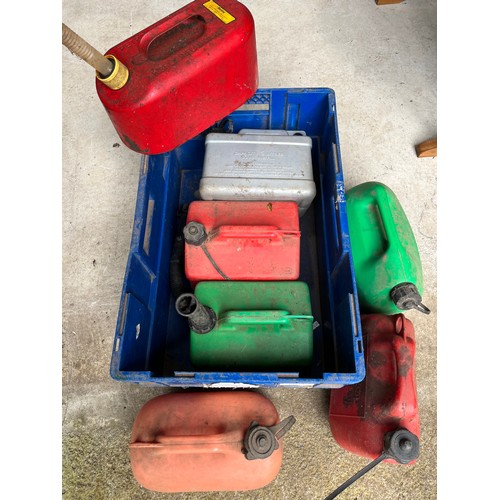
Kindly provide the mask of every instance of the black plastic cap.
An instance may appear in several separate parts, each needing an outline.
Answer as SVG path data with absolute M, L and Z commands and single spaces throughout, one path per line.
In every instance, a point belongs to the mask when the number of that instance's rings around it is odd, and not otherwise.
M 264 459 L 271 455 L 273 452 L 279 448 L 279 441 L 290 429 L 296 421 L 293 415 L 286 418 L 274 426 L 269 427 L 261 426 L 255 420 L 251 423 L 244 437 L 244 446 L 243 451 L 247 460 Z
M 392 458 L 401 464 L 407 464 L 418 458 L 419 454 L 419 441 L 418 437 L 406 429 L 402 428 L 393 432 L 387 433 L 384 437 L 384 450 L 388 457 Z
M 267 427 L 255 425 L 248 429 L 244 439 L 244 443 L 245 455 L 248 460 L 259 459 L 264 459 L 271 455 L 278 447 L 278 442 L 273 432 Z
M 185 226 L 183 230 L 184 239 L 187 244 L 198 246 L 204 243 L 207 238 L 207 234 L 204 226 L 200 223 L 192 221 Z
M 391 290 L 390 294 L 391 298 L 398 309 L 405 310 L 416 309 L 425 314 L 429 314 L 430 310 L 426 306 L 422 304 L 422 298 L 415 285 L 409 282 L 405 282 L 397 285 Z

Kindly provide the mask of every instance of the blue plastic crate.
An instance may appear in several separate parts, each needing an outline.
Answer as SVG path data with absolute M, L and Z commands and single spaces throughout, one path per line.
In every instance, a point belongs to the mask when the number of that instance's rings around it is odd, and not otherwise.
M 317 195 L 307 213 L 300 220 L 301 236 L 301 281 L 308 282 L 315 321 L 314 338 L 314 362 L 307 370 L 293 373 L 195 371 L 189 360 L 189 331 L 186 319 L 177 314 L 170 290 L 169 268 L 174 239 L 180 225 L 178 211 L 196 198 L 203 165 L 205 136 L 208 130 L 169 153 L 143 157 L 131 245 L 119 311 L 110 369 L 111 376 L 116 380 L 140 384 L 173 387 L 301 387 L 336 388 L 360 382 L 365 377 L 365 370 L 359 310 L 350 247 L 338 135 L 334 91 L 326 88 L 261 89 L 244 105 L 215 126 L 231 124 L 235 133 L 242 128 L 304 130 L 313 140 L 312 158 Z

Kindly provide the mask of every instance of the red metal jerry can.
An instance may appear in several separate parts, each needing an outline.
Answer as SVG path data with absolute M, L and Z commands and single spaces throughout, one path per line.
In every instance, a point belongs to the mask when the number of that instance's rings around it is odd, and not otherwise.
M 156 154 L 170 151 L 209 127 L 236 109 L 255 93 L 258 83 L 256 44 L 253 18 L 248 9 L 236 0 L 196 0 L 110 49 L 106 54 L 107 58 L 115 57 L 128 71 L 129 75 L 125 84 L 118 89 L 109 88 L 100 78 L 96 79 L 97 92 L 111 120 L 123 142 L 134 151 L 145 154 Z
M 132 430 L 130 448 L 131 467 L 135 478 L 144 488 L 161 492 L 223 491 L 252 490 L 263 487 L 273 480 L 280 470 L 282 459 L 282 438 L 295 422 L 293 415 L 280 422 L 278 413 L 271 401 L 257 393 L 241 391 L 171 393 L 156 397 L 145 404 L 136 417 Z
M 360 383 L 331 391 L 329 419 L 332 434 L 336 442 L 345 449 L 361 456 L 374 459 L 380 456 L 384 450 L 384 438 L 386 434 L 403 428 L 420 438 L 420 423 L 417 402 L 415 364 L 415 337 L 413 325 L 403 314 L 391 315 L 371 314 L 361 316 L 363 336 L 365 348 L 366 378 Z M 390 463 L 401 463 L 391 459 L 385 459 Z
M 195 201 L 190 204 L 184 229 L 185 249 L 185 270 L 186 276 L 193 286 L 200 281 L 230 280 L 247 281 L 262 281 L 295 280 L 299 278 L 300 266 L 300 238 L 298 205 L 294 202 Z

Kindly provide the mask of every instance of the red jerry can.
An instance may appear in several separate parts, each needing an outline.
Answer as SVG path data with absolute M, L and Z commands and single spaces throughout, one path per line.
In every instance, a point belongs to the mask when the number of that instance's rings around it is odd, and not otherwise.
M 145 404 L 136 417 L 131 433 L 130 454 L 131 467 L 135 478 L 146 489 L 161 492 L 232 491 L 259 489 L 274 480 L 280 470 L 282 459 L 282 438 L 295 422 L 293 415 L 280 422 L 278 413 L 271 401 L 257 393 L 241 391 L 212 392 L 171 393 L 156 397 Z
M 363 338 L 365 347 L 366 377 L 361 383 L 331 390 L 329 418 L 331 431 L 336 442 L 348 451 L 367 458 L 376 459 L 384 452 L 384 436 L 400 429 L 405 429 L 416 436 L 417 444 L 420 437 L 420 423 L 417 402 L 415 364 L 415 337 L 413 325 L 403 314 L 390 315 L 371 314 L 361 315 Z M 383 461 L 391 463 L 404 463 L 388 458 Z
M 208 128 L 246 102 L 257 90 L 258 80 L 256 45 L 254 23 L 251 12 L 237 0 L 196 0 L 110 49 L 104 56 L 122 64 L 128 71 L 128 78 L 122 87 L 115 89 L 108 87 L 98 75 L 96 81 L 97 93 L 122 141 L 134 151 L 151 155 L 170 151 Z
M 300 238 L 298 205 L 294 202 L 195 201 L 190 204 L 184 229 L 185 249 L 185 272 L 193 287 L 200 281 L 216 281 L 225 279 L 239 281 L 265 281 L 298 280 L 300 271 Z

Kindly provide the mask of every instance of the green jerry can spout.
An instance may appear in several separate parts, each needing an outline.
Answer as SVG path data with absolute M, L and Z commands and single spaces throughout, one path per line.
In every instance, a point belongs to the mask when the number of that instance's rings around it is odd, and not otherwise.
M 376 182 L 366 182 L 350 189 L 346 194 L 346 204 L 354 270 L 361 312 L 370 313 L 395 314 L 405 310 L 415 309 L 428 315 L 431 311 L 422 303 L 423 287 L 423 272 L 417 244 L 412 230 L 403 208 L 392 190 L 383 184 Z
M 213 330 L 217 322 L 216 316 L 214 312 L 211 308 L 207 307 L 200 303 L 194 294 L 190 293 L 182 293 L 177 299 L 175 305 L 177 312 L 181 315 L 188 318 L 189 328 L 197 334 L 206 334 Z

